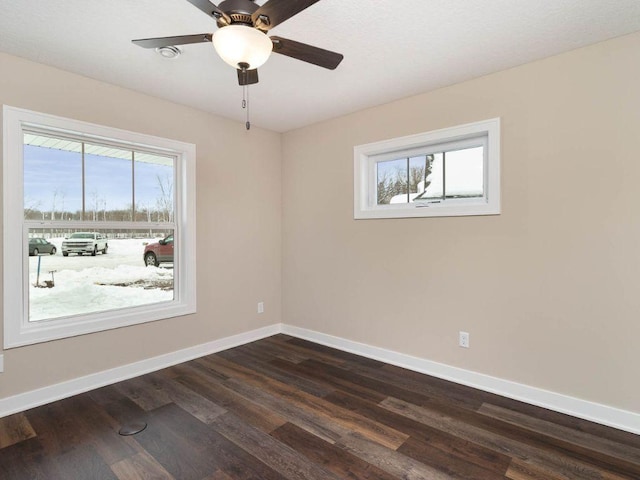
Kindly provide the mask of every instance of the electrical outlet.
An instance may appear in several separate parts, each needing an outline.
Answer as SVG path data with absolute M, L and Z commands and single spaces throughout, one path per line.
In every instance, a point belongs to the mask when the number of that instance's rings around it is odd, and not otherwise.
M 258 302 L 257 307 L 257 313 L 260 314 L 264 313 L 264 302 Z
M 470 344 L 470 342 L 469 333 L 467 332 L 460 331 L 459 334 L 459 346 L 465 348 L 469 348 Z

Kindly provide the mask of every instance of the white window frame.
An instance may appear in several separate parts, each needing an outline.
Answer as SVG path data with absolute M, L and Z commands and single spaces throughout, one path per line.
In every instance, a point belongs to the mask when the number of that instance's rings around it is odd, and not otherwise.
M 421 217 L 496 215 L 501 213 L 500 186 L 500 118 L 486 120 L 428 132 L 371 143 L 354 147 L 354 219 L 408 218 Z M 378 162 L 393 159 L 427 154 L 462 147 L 469 148 L 474 145 L 484 145 L 484 196 L 480 198 L 458 199 L 447 199 L 438 203 L 424 202 L 377 205 L 377 194 L 376 167 Z
M 195 171 L 196 147 L 191 144 L 26 110 L 3 105 L 3 281 L 4 349 L 10 348 L 196 313 L 196 261 Z M 74 137 L 82 141 L 114 142 L 126 147 L 175 157 L 175 229 L 176 243 L 174 271 L 174 297 L 172 301 L 33 322 L 28 322 L 28 259 L 27 244 L 29 222 L 24 219 L 23 143 L 24 131 L 35 129 Z M 107 228 L 149 228 L 149 222 L 90 222 L 96 230 Z M 57 221 L 45 223 L 54 227 L 77 228 L 87 226 L 85 222 Z M 153 228 L 166 228 L 166 224 L 158 223 Z

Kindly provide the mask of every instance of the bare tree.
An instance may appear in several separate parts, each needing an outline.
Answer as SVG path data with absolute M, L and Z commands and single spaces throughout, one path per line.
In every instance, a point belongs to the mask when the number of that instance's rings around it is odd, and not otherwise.
M 378 179 L 377 188 L 377 196 L 378 204 L 389 204 L 393 197 L 399 195 L 407 195 L 411 193 L 421 193 L 426 190 L 430 183 L 427 179 L 432 172 L 433 155 L 425 155 L 424 164 L 401 167 L 397 167 L 392 174 L 387 171 Z M 423 182 L 423 188 L 419 192 L 419 186 Z
M 63 220 L 65 219 L 65 208 L 66 190 L 62 189 L 60 191 L 59 189 L 60 203 L 61 203 L 60 210 L 61 214 L 60 215 L 60 219 Z
M 102 198 L 101 201 L 101 205 L 103 216 L 103 221 L 106 221 L 107 219 L 107 200 L 104 198 Z
M 389 187 L 390 181 L 388 172 L 386 172 L 378 178 L 377 187 L 377 204 L 389 204 L 391 196 L 389 191 Z
M 51 206 L 50 214 L 50 218 L 51 220 L 55 220 L 56 206 L 57 200 L 59 193 L 59 191 L 56 187 L 53 192 L 53 196 Z
M 99 196 L 97 190 L 93 190 L 90 195 L 91 199 L 90 206 L 91 210 L 92 220 L 95 221 L 99 220 L 99 214 L 102 209 L 104 217 L 106 214 L 106 200 Z
M 42 202 L 40 200 L 36 200 L 29 197 L 26 197 L 24 201 L 24 215 L 27 220 L 31 218 L 40 212 L 40 207 Z M 44 212 L 43 213 L 44 216 Z
M 174 205 L 173 188 L 173 177 L 169 175 L 162 177 L 157 173 L 156 177 L 158 184 L 159 194 L 156 200 L 156 203 L 158 211 L 158 217 L 162 214 L 162 220 L 158 219 L 158 221 L 166 221 L 170 222 L 173 221 L 173 217 L 174 213 L 173 209 Z

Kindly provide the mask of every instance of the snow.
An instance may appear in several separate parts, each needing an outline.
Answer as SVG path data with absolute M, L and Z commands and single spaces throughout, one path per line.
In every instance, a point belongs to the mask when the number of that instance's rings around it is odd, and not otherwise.
M 145 267 L 142 257 L 145 244 L 157 241 L 157 239 L 109 239 L 109 249 L 107 255 L 62 257 L 61 250 L 62 238 L 48 239 L 58 250 L 56 255 L 42 255 L 38 257 L 29 257 L 29 320 L 34 321 L 163 302 L 173 300 L 173 268 L 170 264 L 159 267 Z M 40 285 L 53 279 L 55 287 L 50 288 L 36 288 L 38 258 L 40 261 Z

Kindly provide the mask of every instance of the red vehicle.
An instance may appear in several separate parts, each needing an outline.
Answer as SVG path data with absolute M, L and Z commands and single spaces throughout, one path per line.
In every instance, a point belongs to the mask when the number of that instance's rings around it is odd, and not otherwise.
M 174 245 L 173 234 L 172 234 L 157 242 L 149 244 L 144 248 L 143 259 L 146 266 L 158 266 L 162 263 L 173 263 L 174 259 Z

